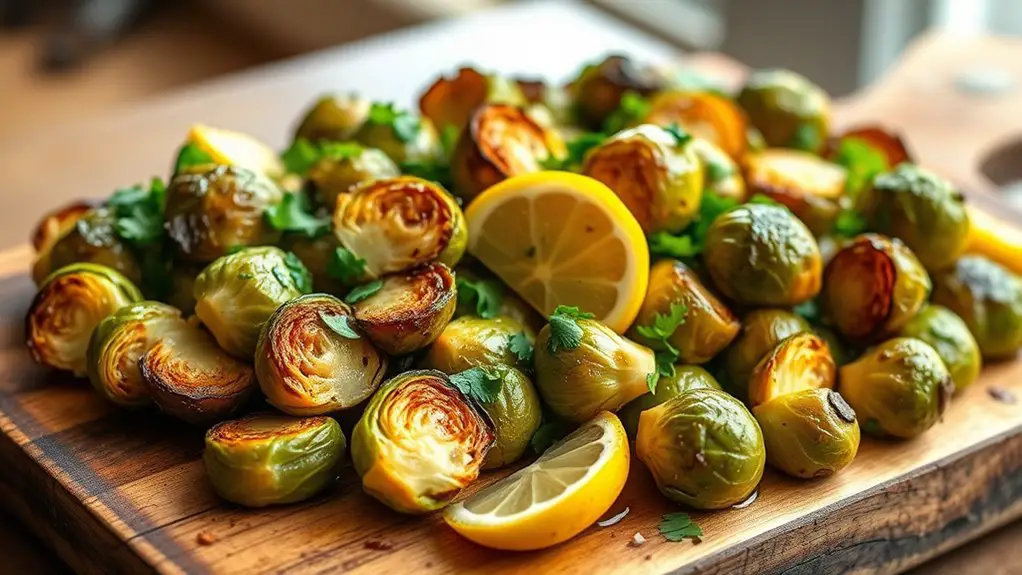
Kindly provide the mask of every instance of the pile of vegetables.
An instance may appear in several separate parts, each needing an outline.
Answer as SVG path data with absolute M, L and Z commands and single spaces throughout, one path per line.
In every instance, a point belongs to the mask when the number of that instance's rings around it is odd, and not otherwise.
M 663 495 L 690 508 L 719 510 L 744 501 L 757 489 L 766 464 L 806 480 L 833 475 L 853 462 L 861 434 L 911 439 L 937 424 L 954 395 L 978 379 L 982 361 L 1015 357 L 1022 344 L 1022 280 L 998 262 L 967 252 L 971 213 L 955 186 L 915 163 L 899 138 L 874 126 L 833 135 L 828 95 L 808 80 L 789 71 L 756 70 L 736 95 L 686 74 L 669 74 L 614 56 L 586 67 L 566 87 L 463 69 L 426 89 L 417 114 L 352 95 L 324 96 L 300 120 L 293 142 L 279 157 L 240 135 L 197 126 L 177 153 L 170 178 L 117 191 L 101 203 L 74 202 L 45 216 L 34 236 L 37 294 L 26 316 L 28 347 L 38 363 L 88 378 L 100 395 L 127 409 L 155 407 L 184 422 L 208 428 L 204 461 L 216 493 L 240 505 L 259 506 L 305 500 L 331 485 L 349 455 L 367 493 L 397 511 L 422 514 L 446 506 L 483 473 L 528 459 L 603 411 L 616 411 Z M 564 305 L 545 318 L 468 254 L 464 207 L 498 181 L 539 170 L 573 170 L 604 183 L 622 200 L 646 234 L 653 263 L 643 307 L 627 332 L 617 333 L 577 307 Z

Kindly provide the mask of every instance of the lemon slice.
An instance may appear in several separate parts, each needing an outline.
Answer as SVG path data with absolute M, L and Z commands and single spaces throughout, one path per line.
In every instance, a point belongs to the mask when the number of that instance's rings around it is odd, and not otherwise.
M 1022 274 L 1022 247 L 1022 231 L 1014 225 L 1004 221 L 969 204 L 967 208 L 970 221 L 970 227 L 966 252 L 982 255 L 1006 267 L 1017 274 Z
M 470 498 L 444 509 L 444 520 L 459 534 L 476 543 L 492 548 L 508 550 L 531 550 L 545 548 L 568 540 L 593 523 L 610 508 L 623 488 L 628 475 L 630 454 L 626 434 L 617 416 L 609 412 L 603 412 L 560 442 L 552 446 L 534 463 L 476 493 Z
M 192 127 L 185 142 L 194 144 L 212 157 L 214 163 L 234 165 L 267 175 L 274 178 L 283 176 L 285 169 L 278 155 L 267 145 L 251 136 L 243 133 L 197 124 Z
M 619 333 L 624 333 L 637 315 L 647 288 L 649 268 L 649 252 L 643 233 L 637 221 L 617 196 L 603 184 L 589 177 L 565 172 L 541 172 L 515 176 L 487 189 L 470 204 L 466 212 L 469 230 L 469 251 L 535 308 L 548 317 L 559 304 L 577 306 Z

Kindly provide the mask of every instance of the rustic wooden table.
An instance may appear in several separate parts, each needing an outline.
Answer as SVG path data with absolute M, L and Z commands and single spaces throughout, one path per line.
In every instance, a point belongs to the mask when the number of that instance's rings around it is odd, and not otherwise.
M 331 90 L 357 89 L 372 97 L 410 106 L 410 100 L 436 73 L 466 62 L 505 72 L 520 72 L 560 78 L 571 74 L 580 63 L 607 52 L 625 52 L 643 60 L 664 62 L 678 58 L 675 50 L 593 10 L 569 3 L 527 4 L 395 34 L 254 70 L 177 92 L 119 112 L 0 143 L 0 168 L 6 193 L 0 196 L 0 248 L 23 243 L 36 217 L 46 207 L 74 197 L 107 195 L 114 188 L 167 172 L 171 154 L 192 122 L 204 122 L 247 131 L 277 146 L 285 144 L 293 118 L 316 94 Z M 881 120 L 905 128 L 921 157 L 929 164 L 969 165 L 955 171 L 968 174 L 964 184 L 990 190 L 976 168 L 982 156 L 1018 128 L 1015 107 L 993 97 L 967 110 L 948 85 L 969 57 L 983 64 L 1004 60 L 1018 82 L 1022 48 L 1017 44 L 988 40 L 961 41 L 930 37 L 910 54 L 917 70 L 927 70 L 926 76 L 900 74 L 897 80 L 844 104 L 838 120 L 846 122 L 866 119 L 878 103 L 891 114 Z M 1022 530 L 1014 525 L 919 572 L 944 573 L 954 564 L 956 573 L 1010 573 L 1021 568 L 1009 550 L 1018 543 Z M 18 572 L 48 572 L 66 569 L 8 526 L 0 529 L 0 546 L 7 566 Z M 692 64 L 731 83 L 740 78 L 744 69 L 727 59 L 711 55 L 690 58 Z M 949 105 L 969 117 L 957 146 L 930 146 L 927 137 L 957 126 L 946 111 Z

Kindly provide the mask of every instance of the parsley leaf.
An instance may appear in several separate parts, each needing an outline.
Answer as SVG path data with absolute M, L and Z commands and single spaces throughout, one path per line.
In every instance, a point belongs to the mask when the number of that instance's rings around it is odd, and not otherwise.
M 175 162 L 174 174 L 190 167 L 214 163 L 213 157 L 193 143 L 188 143 L 181 147 Z
M 558 305 L 552 315 L 559 315 L 569 317 L 573 319 L 593 319 L 595 316 L 591 313 L 582 311 L 576 306 Z
M 548 344 L 548 348 L 551 353 L 555 353 L 560 349 L 576 349 L 581 343 L 583 331 L 576 321 L 583 319 L 590 319 L 594 317 L 591 313 L 581 312 L 578 307 L 560 305 L 555 310 L 549 321 L 550 329 L 550 338 Z
M 325 158 L 337 160 L 343 160 L 357 158 L 363 150 L 362 146 L 355 142 L 324 141 L 316 143 L 300 138 L 292 143 L 290 147 L 280 155 L 287 172 L 302 176 L 306 176 L 313 166 Z
M 665 128 L 664 129 L 673 136 L 676 142 L 676 146 L 683 146 L 692 139 L 692 135 L 675 123 Z
M 318 315 L 325 325 L 337 334 L 348 339 L 360 339 L 358 332 L 351 326 L 351 319 L 348 315 L 336 314 L 322 311 L 318 311 Z
M 414 140 L 418 135 L 421 129 L 421 121 L 407 112 L 397 110 L 392 103 L 373 103 L 370 109 L 367 122 L 373 125 L 389 126 L 398 139 L 406 143 Z
M 499 280 L 491 279 L 470 280 L 459 276 L 456 280 L 457 297 L 459 304 L 468 307 L 474 307 L 477 316 L 487 319 L 500 315 L 503 295 L 503 285 Z
M 707 178 L 711 183 L 720 181 L 730 177 L 734 174 L 735 171 L 733 167 L 724 163 L 713 161 L 712 158 L 705 161 L 705 167 Z
M 845 168 L 847 172 L 845 191 L 853 199 L 866 188 L 872 184 L 873 180 L 878 174 L 888 171 L 891 167 L 886 154 L 862 139 L 854 137 L 847 137 L 840 140 L 837 149 L 833 158 L 833 162 Z
M 482 404 L 488 404 L 496 401 L 502 388 L 504 382 L 509 373 L 509 368 L 502 365 L 478 366 L 450 376 L 451 383 L 465 395 Z
M 702 195 L 698 217 L 681 234 L 675 235 L 664 232 L 658 232 L 650 236 L 649 245 L 651 252 L 656 255 L 685 259 L 696 257 L 703 252 L 705 245 L 705 236 L 711 225 L 717 217 L 738 205 L 738 201 L 734 199 L 720 196 L 710 191 L 705 191 Z
M 353 304 L 365 299 L 378 292 L 383 286 L 383 279 L 378 279 L 355 287 L 344 298 L 345 303 L 349 304 Z
M 112 208 L 115 214 L 115 231 L 119 237 L 135 248 L 142 248 L 156 243 L 164 237 L 164 211 L 166 195 L 166 187 L 161 179 L 153 177 L 147 189 L 140 184 L 129 188 L 116 190 L 108 200 L 107 205 Z
M 301 260 L 292 252 L 287 252 L 285 256 L 285 264 L 288 270 L 290 277 L 293 282 L 295 287 L 304 294 L 311 293 L 312 289 L 312 281 L 311 274 Z
M 562 158 L 550 157 L 542 161 L 541 164 L 544 169 L 567 171 L 580 171 L 584 162 L 586 154 L 592 149 L 602 144 L 607 138 L 606 134 L 595 132 L 587 132 L 571 140 L 566 143 L 567 155 Z
M 683 259 L 697 257 L 702 251 L 702 246 L 696 244 L 692 236 L 688 235 L 676 236 L 664 231 L 660 231 L 649 236 L 649 248 L 651 253 L 663 256 Z
M 752 204 L 768 205 L 782 207 L 787 207 L 766 195 L 761 193 L 757 193 L 750 198 L 747 203 Z
M 854 237 L 866 231 L 867 226 L 865 218 L 859 212 L 849 209 L 845 209 L 840 211 L 833 225 L 832 232 L 835 236 L 849 238 Z
M 684 323 L 688 310 L 684 304 L 677 302 L 671 302 L 667 315 L 659 313 L 655 314 L 652 325 L 641 325 L 636 328 L 640 335 L 653 341 L 650 346 L 656 351 L 655 357 L 657 369 L 656 377 L 646 378 L 651 392 L 655 392 L 655 386 L 659 377 L 672 377 L 675 373 L 674 365 L 678 360 L 680 353 L 669 341 L 679 326 Z
M 521 363 L 531 366 L 533 362 L 534 349 L 532 344 L 524 332 L 519 332 L 509 337 L 508 343 L 510 351 L 516 356 Z
M 556 442 L 566 436 L 571 430 L 567 424 L 559 421 L 544 421 L 537 429 L 530 441 L 530 445 L 536 454 L 541 454 Z
M 309 238 L 315 238 L 329 231 L 330 227 L 330 217 L 317 217 L 310 213 L 308 202 L 304 194 L 298 194 L 287 192 L 280 203 L 267 208 L 264 213 L 264 218 L 273 230 L 300 233 Z
M 618 109 L 613 112 L 607 119 L 604 124 L 603 132 L 610 134 L 615 134 L 630 125 L 642 120 L 648 115 L 651 106 L 648 100 L 636 92 L 632 91 L 626 91 L 622 97 Z
M 692 521 L 688 513 L 678 512 L 663 515 L 662 520 L 658 526 L 658 530 L 668 541 L 677 542 L 686 539 L 697 539 L 703 536 L 703 532 L 701 527 Z
M 358 257 L 348 250 L 342 247 L 335 248 L 333 256 L 327 266 L 327 276 L 339 280 L 347 284 L 357 283 L 364 276 L 365 272 L 366 261 Z

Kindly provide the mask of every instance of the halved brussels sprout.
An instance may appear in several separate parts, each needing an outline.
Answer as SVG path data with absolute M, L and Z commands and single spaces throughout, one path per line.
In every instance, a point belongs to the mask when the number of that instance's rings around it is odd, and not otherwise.
M 583 174 L 605 183 L 625 204 L 647 234 L 659 231 L 679 232 L 691 222 L 698 212 L 704 185 L 702 164 L 692 144 L 694 140 L 686 134 L 647 124 L 620 132 L 587 153 L 583 168 Z
M 485 104 L 504 104 L 521 107 L 528 103 L 518 83 L 495 74 L 483 74 L 471 67 L 461 67 L 454 78 L 440 77 L 422 94 L 418 103 L 423 116 L 430 119 L 435 126 L 442 128 L 450 125 L 460 130 L 466 125 L 476 109 Z
M 454 274 L 445 264 L 434 262 L 408 271 L 389 275 L 383 278 L 381 289 L 354 304 L 354 316 L 357 324 L 379 348 L 392 355 L 403 355 L 427 346 L 438 338 L 452 317 L 457 303 Z
M 105 207 L 98 207 L 89 210 L 80 216 L 69 230 L 54 242 L 49 252 L 48 263 L 38 263 L 38 269 L 33 269 L 33 277 L 39 285 L 51 273 L 66 266 L 77 263 L 90 263 L 105 266 L 119 272 L 136 285 L 142 282 L 142 273 L 139 261 L 127 244 L 121 240 L 116 231 L 116 217 L 112 209 Z
M 366 120 L 369 114 L 371 104 L 369 100 L 358 95 L 348 94 L 324 95 L 307 111 L 296 130 L 294 139 L 305 139 L 313 142 L 324 141 L 344 141 L 350 139 Z
M 151 402 L 149 391 L 142 378 L 138 363 L 139 358 L 164 337 L 184 324 L 181 311 L 171 306 L 156 301 L 146 301 L 124 306 L 101 321 L 92 332 L 87 352 L 88 375 L 93 387 L 102 395 L 116 404 L 128 407 L 145 405 Z
M 206 267 L 196 279 L 194 290 L 196 302 L 195 313 L 206 327 L 212 332 L 220 346 L 233 355 L 245 359 L 252 359 L 263 325 L 281 304 L 310 291 L 311 279 L 303 264 L 293 255 L 274 247 L 259 247 L 245 249 L 217 259 Z
M 649 110 L 642 122 L 666 127 L 677 125 L 695 136 L 706 140 L 716 145 L 735 161 L 741 161 L 747 150 L 748 121 L 743 110 L 731 100 L 723 96 L 709 92 L 681 91 L 661 91 L 650 99 Z
M 649 328 L 653 326 L 658 315 L 670 316 L 672 305 L 683 304 L 686 309 L 685 319 L 666 341 L 678 350 L 680 363 L 701 364 L 709 361 L 730 344 L 740 331 L 741 325 L 736 316 L 706 288 L 701 284 L 697 275 L 680 261 L 666 259 L 655 263 L 650 272 L 647 292 L 639 312 L 628 334 L 633 340 L 648 346 L 653 346 L 657 340 L 643 336 L 639 330 L 643 327 Z
M 139 359 L 139 370 L 153 400 L 162 411 L 187 422 L 197 425 L 207 425 L 227 418 L 243 407 L 255 390 L 255 380 L 252 367 L 232 357 L 222 350 L 211 335 L 193 322 L 183 322 L 166 326 L 166 334 Z
M 38 253 L 47 252 L 57 240 L 70 230 L 76 223 L 80 219 L 94 207 L 91 203 L 79 200 L 70 202 L 46 213 L 37 224 L 31 235 L 31 240 L 34 250 Z
M 854 411 L 837 392 L 831 389 L 808 389 L 778 397 L 753 409 L 765 440 L 767 463 L 793 477 L 808 479 L 828 477 L 848 466 L 855 459 L 860 441 L 860 430 L 857 424 Z
M 746 196 L 746 186 L 741 170 L 736 162 L 721 149 L 707 139 L 695 138 L 691 145 L 702 163 L 703 171 L 704 191 L 709 191 L 720 197 L 742 202 Z
M 366 278 L 375 279 L 387 273 L 401 272 L 436 259 L 452 268 L 462 257 L 467 241 L 467 227 L 462 211 L 452 196 L 436 183 L 414 177 L 401 177 L 363 183 L 349 193 L 339 197 L 333 219 L 335 235 L 343 247 L 365 262 L 364 271 Z
M 870 434 L 909 438 L 919 435 L 934 425 L 948 407 L 954 388 L 950 374 L 937 353 L 929 344 L 914 338 L 895 338 L 886 341 L 869 351 L 856 361 L 840 369 L 841 394 L 853 408 L 865 432 Z
M 829 233 L 841 209 L 840 201 L 844 193 L 847 176 L 846 170 L 811 153 L 798 150 L 772 148 L 748 155 L 745 159 L 745 181 L 750 194 L 762 194 L 787 207 L 817 235 Z
M 765 453 L 763 437 L 757 422 L 742 403 L 725 392 L 712 389 L 695 389 L 674 397 L 662 404 L 641 412 L 635 445 L 637 457 L 649 468 L 660 491 L 671 500 L 700 509 L 722 509 L 743 501 L 749 497 L 759 484 L 765 465 Z
M 255 369 L 259 384 L 269 403 L 282 411 L 294 415 L 320 415 L 354 407 L 369 397 L 380 385 L 387 367 L 386 357 L 354 328 L 355 321 L 350 308 L 340 300 L 327 294 L 310 294 L 295 298 L 280 306 L 263 326 L 255 353 Z
M 499 375 L 501 379 L 501 388 L 492 402 L 480 401 L 480 405 L 492 423 L 496 440 L 484 459 L 483 469 L 496 469 L 517 461 L 529 447 L 531 439 L 541 424 L 542 410 L 539 397 L 531 380 L 518 369 L 498 364 L 487 367 Z
M 640 414 L 646 410 L 659 405 L 685 392 L 696 389 L 713 389 L 720 390 L 721 386 L 711 374 L 701 367 L 691 365 L 675 366 L 674 377 L 660 376 L 656 384 L 655 392 L 643 395 L 626 404 L 620 411 L 618 415 L 629 437 L 636 438 Z
M 826 267 L 822 304 L 827 315 L 841 334 L 855 341 L 875 341 L 896 333 L 909 322 L 925 304 L 931 289 L 931 283 L 926 271 L 909 249 L 898 240 L 872 234 L 866 234 L 857 237 L 838 252 Z
M 293 503 L 309 499 L 325 489 L 338 475 L 346 450 L 346 441 L 338 422 L 328 417 L 297 418 L 268 413 L 261 413 L 217 424 L 206 432 L 203 459 L 207 474 L 217 494 L 228 501 L 248 507 L 262 507 L 267 505 Z
M 741 304 L 764 306 L 793 306 L 815 297 L 821 289 L 822 261 L 818 246 L 810 230 L 788 210 L 780 206 L 761 204 L 745 204 L 732 209 L 716 218 L 707 231 L 704 258 L 708 272 L 718 290 L 731 299 Z
M 267 177 L 239 167 L 223 165 L 207 165 L 187 169 L 175 175 L 168 186 L 165 217 L 167 232 L 181 258 L 195 263 L 206 263 L 229 253 L 231 249 L 241 246 L 271 245 L 279 240 L 281 234 L 266 222 L 264 215 L 266 209 L 283 201 L 283 191 Z
M 370 495 L 399 512 L 421 514 L 444 507 L 465 487 L 476 479 L 495 437 L 486 416 L 439 371 L 426 370 L 406 372 L 385 382 L 371 400 L 352 434 L 351 451 L 354 467 L 362 479 L 363 488 Z
M 574 348 L 552 345 L 551 324 L 544 327 L 538 335 L 534 352 L 537 389 L 548 408 L 559 418 L 572 422 L 585 422 L 604 410 L 616 411 L 632 400 L 648 392 L 647 378 L 656 371 L 654 355 L 651 350 L 622 337 L 594 319 L 573 320 L 580 331 L 578 345 Z
M 860 200 L 861 208 L 872 230 L 899 238 L 908 245 L 927 269 L 934 271 L 948 267 L 965 251 L 969 234 L 969 217 L 966 209 L 964 196 L 949 182 L 929 171 L 912 164 L 900 164 L 893 171 L 878 175 Z
M 748 398 L 749 379 L 754 369 L 776 346 L 789 337 L 798 333 L 811 331 L 810 325 L 801 317 L 787 310 L 777 309 L 760 309 L 749 312 L 742 318 L 742 330 L 727 352 L 725 364 L 728 376 L 726 382 L 728 391 L 743 400 Z
M 1022 346 L 1022 279 L 1004 267 L 982 256 L 968 255 L 959 259 L 954 266 L 936 275 L 932 302 L 947 307 L 964 321 L 975 338 L 985 359 L 1013 358 Z
M 312 166 L 308 174 L 308 183 L 316 203 L 332 213 L 339 195 L 347 193 L 355 186 L 364 182 L 400 176 L 400 169 L 389 156 L 379 149 L 358 146 L 358 152 L 340 157 L 327 156 L 321 159 Z
M 287 234 L 281 244 L 283 248 L 295 254 L 309 272 L 312 279 L 313 291 L 317 292 L 335 294 L 345 294 L 348 290 L 340 280 L 330 274 L 331 263 L 340 244 L 333 234 L 320 235 L 314 238 L 310 238 L 304 234 Z
M 625 93 L 632 92 L 645 96 L 662 88 L 665 82 L 663 78 L 650 68 L 640 67 L 627 57 L 612 54 L 599 63 L 586 66 L 569 87 L 580 122 L 590 130 L 600 130 L 610 115 L 618 109 Z
M 443 150 L 436 127 L 428 118 L 419 118 L 402 111 L 395 110 L 391 105 L 373 104 L 365 122 L 354 134 L 351 139 L 365 146 L 380 149 L 399 165 L 409 162 L 433 162 L 443 157 Z
M 87 350 L 93 330 L 102 320 L 122 307 L 143 299 L 139 290 L 119 272 L 104 266 L 86 263 L 79 263 L 60 268 L 45 279 L 30 306 L 26 318 L 27 345 L 35 361 L 52 368 L 71 371 L 79 377 L 87 374 Z
M 459 137 L 451 157 L 451 173 L 455 188 L 460 196 L 469 202 L 482 191 L 511 176 L 540 171 L 544 160 L 565 155 L 564 144 L 557 133 L 549 130 L 538 124 L 521 108 L 509 105 L 488 104 L 475 109 Z
M 758 129 L 769 146 L 794 148 L 818 154 L 824 150 L 828 141 L 830 122 L 830 99 L 826 92 L 803 76 L 788 70 L 757 70 L 749 74 L 745 85 L 736 100 L 745 110 L 752 125 Z
M 755 406 L 766 403 L 780 396 L 808 389 L 831 388 L 835 385 L 836 367 L 827 344 L 821 337 L 809 332 L 803 332 L 791 336 L 781 342 L 765 357 L 757 365 L 750 377 L 748 387 L 748 397 L 750 405 Z
M 917 338 L 932 346 L 949 370 L 956 393 L 966 388 L 978 378 L 982 367 L 980 348 L 965 322 L 955 313 L 940 305 L 927 305 L 900 332 L 900 336 Z
M 534 339 L 519 322 L 507 316 L 499 316 L 487 319 L 476 316 L 462 316 L 448 323 L 440 335 L 433 343 L 422 362 L 424 367 L 441 371 L 449 375 L 482 365 L 503 365 L 529 371 L 532 367 L 523 361 L 511 350 L 511 339 L 517 336 L 525 337 L 531 346 Z

